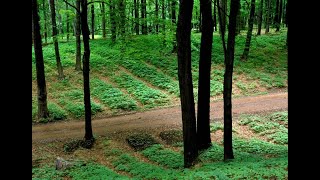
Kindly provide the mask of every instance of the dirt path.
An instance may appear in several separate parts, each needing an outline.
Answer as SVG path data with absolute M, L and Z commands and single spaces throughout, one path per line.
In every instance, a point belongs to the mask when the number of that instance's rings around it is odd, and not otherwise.
M 169 127 L 181 127 L 181 114 L 180 105 L 175 107 L 165 108 L 132 114 L 113 117 L 96 119 L 92 121 L 93 131 L 95 135 L 106 135 L 111 133 L 115 133 L 123 131 L 142 130 Z M 280 92 L 250 97 L 233 98 L 233 115 L 237 116 L 244 113 L 261 113 L 273 111 L 287 110 L 288 106 L 288 97 L 287 92 Z M 68 122 L 61 122 L 46 124 L 33 125 L 32 130 L 32 142 L 48 142 L 56 140 L 61 140 L 71 138 L 82 138 L 84 135 L 84 121 L 70 121 Z M 215 120 L 222 120 L 223 116 L 223 102 L 221 101 L 211 102 L 211 117 Z

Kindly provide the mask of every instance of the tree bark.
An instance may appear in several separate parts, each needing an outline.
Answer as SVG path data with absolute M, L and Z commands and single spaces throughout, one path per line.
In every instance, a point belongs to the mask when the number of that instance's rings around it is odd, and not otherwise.
M 184 148 L 184 167 L 190 167 L 194 164 L 194 160 L 198 157 L 198 152 L 196 142 L 196 123 L 194 101 L 193 89 L 191 67 L 191 24 L 193 4 L 193 0 L 180 0 L 180 4 L 178 20 L 177 29 L 177 33 L 178 65 L 178 74 L 180 94 L 182 115 L 183 132 Z
M 279 16 L 278 19 L 278 25 L 276 31 L 279 31 L 281 26 L 282 15 L 283 5 L 283 0 L 280 0 L 280 4 L 279 7 L 280 5 L 278 15 Z
M 101 15 L 102 20 L 101 18 L 102 22 L 102 37 L 105 38 L 106 38 L 106 16 L 105 12 L 106 14 L 105 9 L 105 3 L 102 2 L 101 5 L 101 11 L 102 17 Z
M 217 4 L 217 0 L 214 0 L 213 3 L 214 3 L 213 16 L 213 27 L 214 27 L 213 31 L 217 31 L 217 20 L 216 15 L 217 17 L 216 13 L 217 15 L 216 10 Z
M 157 35 L 159 32 L 159 6 L 158 1 L 160 0 L 155 0 L 155 9 L 156 23 L 155 27 Z
M 262 22 L 263 18 L 263 2 L 264 4 L 263 0 L 260 0 L 259 17 L 258 15 L 258 26 L 257 35 L 261 35 Z
M 165 23 L 166 18 L 165 15 L 165 0 L 162 0 L 162 21 L 163 19 L 162 28 L 162 32 L 165 33 L 165 26 L 166 28 Z
M 85 116 L 85 140 L 92 140 L 93 138 L 92 128 L 91 119 L 91 111 L 90 92 L 90 81 L 89 83 L 90 78 L 89 77 L 90 65 L 89 60 L 90 62 L 90 52 L 89 35 L 90 33 L 88 23 L 88 17 L 87 8 L 88 10 L 87 3 L 88 5 L 87 0 L 81 0 L 81 10 L 82 8 L 81 15 L 81 26 L 83 37 L 84 50 L 83 59 L 83 80 L 84 96 Z
M 253 25 L 255 10 L 255 0 L 251 0 L 251 7 L 249 20 L 248 24 L 248 28 L 246 41 L 245 46 L 243 53 L 241 57 L 241 60 L 247 60 L 249 53 L 250 46 L 251 40 L 252 35 Z
M 276 32 L 279 31 L 280 27 L 279 20 L 279 13 L 280 1 L 278 0 L 276 0 L 276 6 L 274 20 L 274 24 L 276 28 Z
M 176 0 L 172 0 L 171 5 L 171 14 L 172 26 L 174 31 L 175 32 L 175 28 L 173 27 L 176 27 Z M 176 37 L 176 33 L 175 33 L 174 33 L 173 42 L 173 46 L 172 53 L 176 53 L 177 51 L 177 46 Z
M 135 29 L 136 35 L 139 35 L 139 30 L 140 32 L 139 27 L 139 0 L 134 0 L 134 7 L 135 21 Z
M 230 6 L 229 26 L 228 31 L 228 37 L 227 48 L 225 56 L 225 67 L 223 95 L 224 103 L 224 160 L 233 159 L 234 159 L 232 144 L 232 89 L 232 79 L 234 59 L 235 36 L 236 32 L 236 21 L 237 17 L 238 9 L 240 5 L 240 0 L 232 0 Z
M 198 102 L 197 123 L 197 141 L 198 149 L 201 150 L 206 149 L 211 146 L 210 127 L 210 83 L 211 61 L 212 47 L 213 35 L 212 37 L 213 31 L 212 8 L 211 4 L 211 0 L 200 0 L 200 11 L 202 15 L 202 24 L 203 30 L 202 28 L 201 43 L 200 51 L 199 70 Z
M 141 27 L 142 31 L 142 34 L 146 35 L 147 33 L 147 27 L 146 12 L 146 0 L 141 0 L 141 11 L 142 25 L 142 29 Z
M 42 48 L 42 43 L 40 31 L 39 17 L 38 13 L 38 9 L 37 0 L 32 0 L 32 23 L 34 47 L 35 56 L 36 64 L 37 87 L 38 95 L 38 118 L 40 119 L 49 117 L 49 112 L 47 106 L 47 95 L 46 84 L 45 75 L 44 64 Z
M 218 11 L 219 10 L 221 11 L 220 15 L 221 13 L 221 19 L 220 32 L 226 32 L 227 16 L 227 0 L 220 0 Z
M 119 0 L 119 4 L 120 20 L 120 30 L 121 38 L 124 38 L 125 34 L 125 26 L 126 22 L 125 19 L 126 21 L 125 8 L 125 0 Z
M 47 26 L 47 16 L 45 4 L 45 0 L 43 0 L 43 4 L 41 5 L 43 5 L 43 9 L 44 23 L 44 36 L 45 42 L 47 45 L 47 35 L 48 31 Z
M 91 8 L 91 36 L 92 34 L 91 38 L 94 39 L 95 27 L 95 23 L 94 22 L 95 18 L 94 3 L 92 3 Z
M 55 51 L 56 60 L 57 64 L 58 74 L 58 79 L 64 79 L 63 69 L 62 66 L 60 58 L 59 48 L 57 35 L 58 35 L 57 31 L 56 22 L 55 3 L 55 1 L 53 0 L 49 0 L 50 8 L 51 12 L 52 30 L 52 34 L 54 43 Z
M 265 34 L 269 33 L 270 19 L 271 4 L 271 0 L 266 0 L 266 27 Z
M 116 25 L 117 27 L 116 21 L 115 6 L 114 0 L 110 0 L 110 15 L 111 31 L 111 37 L 112 43 L 115 43 L 116 39 Z
M 75 26 L 76 42 L 76 59 L 75 70 L 77 71 L 81 71 L 81 40 L 80 35 L 81 37 L 81 20 L 80 13 L 81 12 L 76 11 L 76 22 Z M 80 0 L 76 0 L 76 8 L 80 11 Z
M 70 25 L 69 20 L 69 16 L 68 5 L 66 2 L 66 12 L 67 10 L 66 15 L 66 29 L 67 37 L 67 41 L 69 41 L 69 27 Z

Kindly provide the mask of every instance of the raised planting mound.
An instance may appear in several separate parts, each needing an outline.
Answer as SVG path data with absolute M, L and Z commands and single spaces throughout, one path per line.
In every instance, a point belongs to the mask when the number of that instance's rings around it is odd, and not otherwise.
M 154 144 L 158 144 L 158 143 L 150 134 L 142 133 L 136 133 L 127 137 L 126 139 L 129 145 L 136 150 L 138 150 L 138 151 L 146 149 L 148 147 L 149 147 Z
M 93 146 L 94 142 L 94 140 L 81 140 L 73 139 L 73 140 L 66 142 L 63 146 L 64 151 L 68 153 L 74 152 L 76 150 L 81 147 L 84 148 L 89 149 Z

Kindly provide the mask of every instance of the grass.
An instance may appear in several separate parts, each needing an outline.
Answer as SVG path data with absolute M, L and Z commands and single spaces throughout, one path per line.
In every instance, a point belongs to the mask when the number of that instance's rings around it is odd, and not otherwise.
M 163 35 L 133 36 L 128 36 L 124 42 L 118 42 L 113 45 L 109 39 L 96 39 L 90 41 L 91 49 L 90 70 L 91 74 L 91 89 L 94 114 L 112 114 L 124 111 L 141 111 L 150 108 L 155 108 L 174 104 L 179 96 L 179 91 L 177 71 L 178 70 L 176 54 L 171 53 L 172 39 L 169 33 L 166 37 L 167 43 L 164 47 L 163 43 Z M 234 95 L 248 95 L 273 88 L 283 88 L 287 87 L 287 51 L 285 47 L 286 39 L 286 32 L 280 32 L 275 34 L 271 33 L 267 35 L 253 36 L 248 60 L 244 62 L 240 61 L 240 57 L 242 53 L 245 41 L 245 35 L 236 36 L 234 71 Z M 74 70 L 75 60 L 75 43 L 73 39 L 59 44 L 61 60 L 63 66 L 66 79 L 61 81 L 57 80 L 57 72 L 54 48 L 53 44 L 49 44 L 43 48 L 47 85 L 48 101 L 52 104 L 50 108 L 54 113 L 54 117 L 50 121 L 65 119 L 83 118 L 83 101 L 80 96 L 76 99 L 70 99 L 67 92 L 82 91 L 82 72 L 77 72 Z M 221 96 L 223 89 L 224 61 L 223 51 L 219 35 L 215 34 L 213 36 L 212 66 L 210 86 L 210 91 L 211 97 Z M 192 67 L 195 99 L 197 97 L 199 56 L 201 34 L 197 33 L 193 33 L 191 38 L 192 48 Z M 32 81 L 36 87 L 36 78 L 34 53 L 32 53 Z M 39 121 L 35 115 L 33 115 L 33 122 Z M 33 110 L 37 105 L 37 101 L 33 101 Z M 33 94 L 36 94 L 36 88 L 33 88 Z M 104 80 L 109 78 L 110 82 Z
M 177 148 L 172 144 L 162 144 L 159 142 L 147 143 L 155 136 L 161 136 L 158 133 L 150 134 L 143 133 L 132 135 L 127 139 L 134 139 L 135 145 L 149 144 L 143 148 L 135 150 L 131 148 L 126 148 L 123 143 L 124 140 L 115 139 L 108 137 L 98 137 L 95 145 L 92 150 L 85 152 L 82 155 L 76 150 L 72 153 L 63 152 L 63 146 L 61 150 L 67 158 L 72 158 L 75 163 L 75 165 L 63 171 L 56 171 L 51 163 L 44 164 L 42 163 L 37 167 L 32 168 L 32 179 L 63 179 L 67 177 L 71 179 L 165 179 L 231 179 L 288 179 L 288 145 L 258 138 L 242 138 L 235 132 L 233 139 L 233 147 L 235 159 L 227 161 L 223 161 L 223 145 L 213 142 L 211 147 L 204 151 L 200 152 L 198 160 L 195 166 L 189 169 L 183 168 L 183 148 Z M 240 117 L 240 121 L 239 126 L 249 126 L 253 122 L 264 123 L 277 122 L 285 126 L 274 126 L 273 131 L 275 134 L 281 132 L 287 135 L 282 128 L 287 129 L 288 115 L 286 110 L 265 115 L 247 115 Z M 89 153 L 97 153 L 98 150 L 102 150 L 103 154 L 97 162 L 91 159 Z M 45 151 L 43 158 L 35 157 L 32 158 L 44 160 L 57 152 Z M 261 134 L 261 132 L 255 132 L 257 136 L 266 138 L 269 134 Z M 213 124 L 217 127 L 222 124 Z M 167 135 L 172 134 L 165 131 Z M 121 140 L 121 146 L 118 145 Z M 40 148 L 44 150 L 48 148 Z M 174 138 L 176 136 L 169 136 Z

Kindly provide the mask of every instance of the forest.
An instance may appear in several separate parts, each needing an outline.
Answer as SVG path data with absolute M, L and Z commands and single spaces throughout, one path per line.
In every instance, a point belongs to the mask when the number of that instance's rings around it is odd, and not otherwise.
M 288 0 L 150 0 L 32 0 L 32 179 L 288 179 L 288 109 L 287 105 L 288 69 Z

